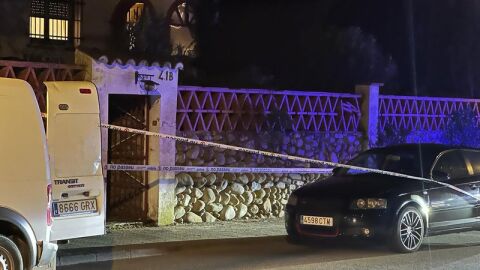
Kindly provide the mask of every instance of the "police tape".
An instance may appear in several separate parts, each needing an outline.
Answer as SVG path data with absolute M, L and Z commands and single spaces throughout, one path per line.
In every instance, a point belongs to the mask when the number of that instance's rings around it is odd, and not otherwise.
M 137 171 L 151 171 L 174 172 L 193 172 L 216 173 L 270 173 L 293 174 L 328 174 L 332 173 L 332 169 L 328 168 L 283 168 L 249 167 L 210 167 L 188 166 L 166 166 L 144 165 L 122 164 L 108 164 L 103 167 L 107 170 Z
M 172 139 L 181 142 L 194 144 L 202 146 L 207 146 L 220 148 L 228 150 L 240 151 L 252 154 L 262 155 L 271 157 L 303 162 L 307 163 L 334 167 L 338 167 L 355 170 L 397 177 L 434 183 L 451 189 L 473 198 L 478 201 L 480 201 L 478 197 L 464 190 L 450 184 L 422 177 L 415 176 L 394 172 L 357 166 L 314 159 L 283 154 L 260 150 L 217 143 L 182 137 L 178 136 L 142 130 L 107 124 L 100 124 L 100 127 L 119 131 L 157 137 L 165 139 Z M 297 168 L 301 170 L 306 168 Z M 146 166 L 145 164 L 140 166 Z
M 181 142 L 189 143 L 204 146 L 208 146 L 220 148 L 228 150 L 240 151 L 252 154 L 262 155 L 277 158 L 314 164 L 332 167 L 338 167 L 369 172 L 383 174 L 392 176 L 403 177 L 420 180 L 424 180 L 424 178 L 402 174 L 400 173 L 386 171 L 344 164 L 301 157 L 254 149 L 211 142 L 188 138 L 172 135 L 147 131 L 113 125 L 107 124 L 100 124 L 101 127 L 113 130 L 158 137 L 166 139 L 172 139 Z

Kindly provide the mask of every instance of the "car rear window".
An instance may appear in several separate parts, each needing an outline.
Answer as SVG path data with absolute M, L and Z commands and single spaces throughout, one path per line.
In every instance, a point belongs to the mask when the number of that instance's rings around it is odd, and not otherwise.
M 476 175 L 480 174 L 480 151 L 469 150 L 465 150 L 464 152 L 464 156 L 467 158 L 471 165 L 473 170 L 473 173 Z
M 418 160 L 418 156 L 414 153 L 406 151 L 396 151 L 388 153 L 382 152 L 368 151 L 361 154 L 348 163 L 350 165 L 367 168 L 387 171 L 405 174 L 408 175 L 421 176 L 420 167 Z M 338 174 L 343 174 L 352 175 L 357 174 L 368 173 L 368 171 L 353 169 L 341 169 Z
M 469 175 L 466 165 L 465 161 L 459 151 L 450 151 L 441 155 L 440 157 L 434 166 L 433 171 L 441 172 L 449 176 L 449 178 L 460 178 L 465 177 Z

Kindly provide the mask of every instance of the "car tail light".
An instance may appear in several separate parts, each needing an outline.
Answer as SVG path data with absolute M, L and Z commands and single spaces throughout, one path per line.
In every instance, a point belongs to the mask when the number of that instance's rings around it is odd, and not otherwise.
M 48 186 L 47 184 L 47 198 L 48 202 L 47 209 L 47 225 L 50 226 L 52 225 L 52 213 L 51 209 L 52 201 L 52 187 L 50 183 Z
M 82 89 L 79 89 L 80 93 L 83 94 L 91 94 L 91 89 L 84 88 L 80 88 Z

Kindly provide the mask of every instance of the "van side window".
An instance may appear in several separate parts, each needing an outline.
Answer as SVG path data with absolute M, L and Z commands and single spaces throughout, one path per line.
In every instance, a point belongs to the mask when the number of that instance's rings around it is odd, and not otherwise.
M 480 151 L 466 150 L 465 150 L 463 154 L 467 158 L 471 165 L 473 170 L 473 172 L 475 175 L 479 175 L 480 173 Z
M 435 165 L 432 171 L 437 173 L 439 172 L 449 176 L 447 178 L 452 179 L 465 177 L 469 176 L 465 161 L 462 155 L 457 151 L 452 151 L 443 154 L 439 159 Z

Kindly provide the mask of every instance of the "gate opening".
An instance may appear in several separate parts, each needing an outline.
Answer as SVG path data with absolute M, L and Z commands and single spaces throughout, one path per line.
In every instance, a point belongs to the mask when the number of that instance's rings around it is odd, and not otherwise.
M 107 221 L 146 221 L 148 212 L 148 172 L 130 171 L 109 171 L 107 175 Z M 119 125 L 144 130 L 149 130 L 149 96 L 141 95 L 110 94 L 108 99 L 109 109 L 108 114 L 109 124 Z M 142 165 L 149 164 L 149 143 L 148 139 L 145 135 L 135 134 L 130 134 L 113 130 L 108 130 L 108 163 L 113 164 L 135 164 Z

